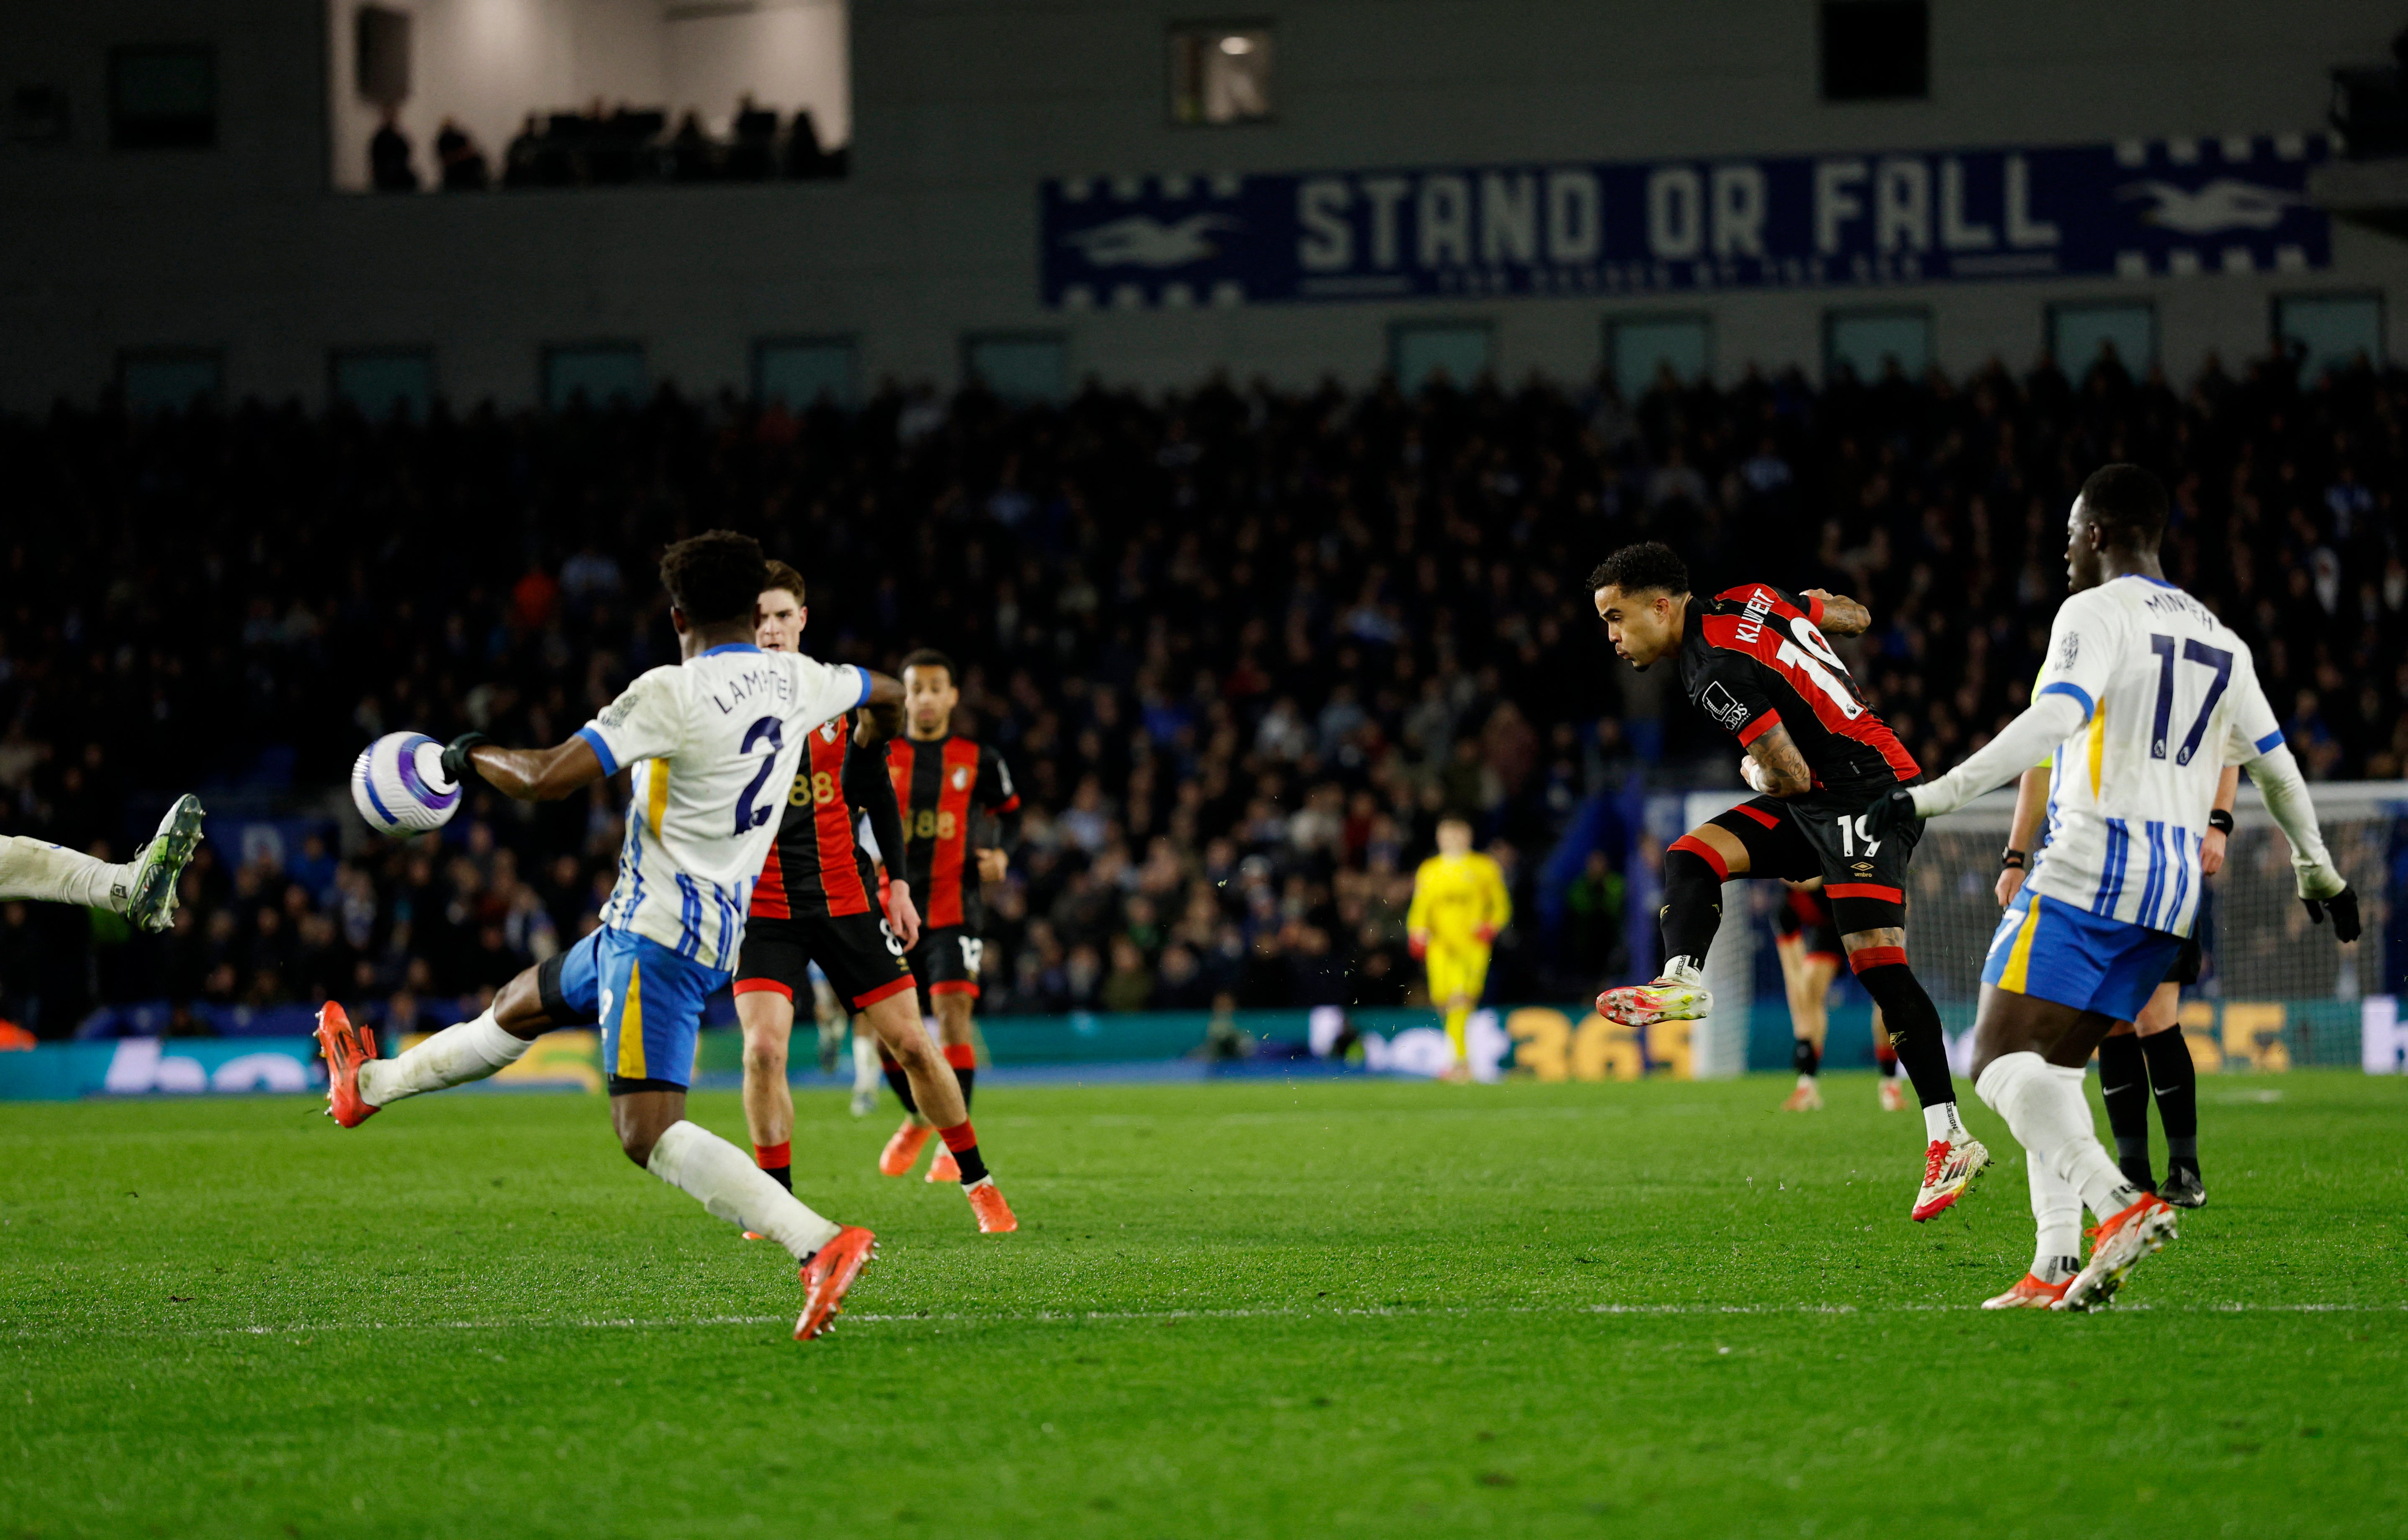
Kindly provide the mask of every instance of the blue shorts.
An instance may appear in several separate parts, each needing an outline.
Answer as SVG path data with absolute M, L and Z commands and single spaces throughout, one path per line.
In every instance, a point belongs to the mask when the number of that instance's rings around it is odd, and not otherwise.
M 2183 946 L 2182 938 L 2164 932 L 2097 916 L 2063 901 L 2045 898 L 2026 888 L 2004 914 L 1985 959 L 1982 980 L 1998 988 L 2127 1021 L 2133 1020 L 2167 975 Z
M 553 1023 L 599 1022 L 602 1065 L 614 1091 L 682 1089 L 690 1084 L 706 998 L 729 983 L 730 974 L 705 967 L 652 940 L 624 930 L 597 928 L 544 965 L 538 983 Z

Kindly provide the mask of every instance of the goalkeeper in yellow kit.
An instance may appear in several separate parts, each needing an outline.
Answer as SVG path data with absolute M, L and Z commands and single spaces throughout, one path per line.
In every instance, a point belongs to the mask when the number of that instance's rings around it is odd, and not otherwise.
M 1439 852 L 1418 867 L 1408 919 L 1410 948 L 1414 956 L 1425 960 L 1430 997 L 1443 1010 L 1445 1026 L 1455 1058 L 1446 1077 L 1455 1081 L 1471 1078 L 1466 1038 L 1468 1019 L 1482 994 L 1494 939 L 1511 917 L 1511 905 L 1501 872 L 1495 860 L 1471 850 L 1472 831 L 1468 820 L 1449 815 L 1435 830 Z

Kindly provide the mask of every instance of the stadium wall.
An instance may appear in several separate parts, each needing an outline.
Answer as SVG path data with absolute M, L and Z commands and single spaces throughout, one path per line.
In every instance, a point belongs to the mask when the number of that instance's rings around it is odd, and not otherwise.
M 1361 383 L 1386 364 L 1393 322 L 1463 318 L 1490 322 L 1499 373 L 1586 377 L 1598 366 L 1607 317 L 1665 311 L 1712 316 L 1714 369 L 1821 364 L 1825 313 L 1870 302 L 1928 310 L 1937 362 L 1953 371 L 2038 353 L 2050 303 L 2108 295 L 2154 301 L 2163 362 L 2182 378 L 2212 349 L 2231 360 L 2263 351 L 2275 294 L 2319 290 L 2391 292 L 2408 271 L 2408 248 L 2353 225 L 2335 224 L 2329 268 L 2307 273 L 1686 293 L 1657 298 L 1455 299 L 1076 312 L 1039 301 L 1038 198 L 1044 178 L 2014 146 L 2313 131 L 2322 124 L 2331 65 L 2381 58 L 2400 16 L 2381 0 L 1995 6 L 1934 0 L 1928 100 L 1834 106 L 1817 99 L 1814 6 L 1784 0 L 1677 7 L 1540 0 L 1507 10 L 1454 0 L 1297 0 L 1247 11 L 1276 29 L 1275 121 L 1217 130 L 1174 126 L 1166 108 L 1166 28 L 1193 7 L 1100 0 L 882 0 L 852 17 L 852 176 L 840 181 L 374 197 L 332 190 L 358 147 L 334 145 L 341 21 L 321 0 L 117 0 L 85 7 L 10 6 L 6 18 L 16 78 L 63 87 L 70 107 L 64 143 L 0 146 L 0 194 L 15 217 L 0 267 L 0 406 L 93 397 L 130 350 L 200 349 L 222 358 L 223 395 L 324 400 L 335 349 L 429 349 L 438 392 L 457 401 L 532 402 L 547 346 L 615 339 L 642 345 L 648 375 L 695 390 L 747 389 L 756 340 L 798 335 L 850 338 L 858 379 L 958 380 L 969 335 L 1035 332 L 1063 338 L 1070 375 L 1154 387 L 1189 383 L 1219 367 L 1294 385 L 1329 373 Z M 219 112 L 215 149 L 108 150 L 108 58 L 117 45 L 196 41 L 215 48 Z M 2396 305 L 2385 312 L 2391 354 L 2408 346 Z

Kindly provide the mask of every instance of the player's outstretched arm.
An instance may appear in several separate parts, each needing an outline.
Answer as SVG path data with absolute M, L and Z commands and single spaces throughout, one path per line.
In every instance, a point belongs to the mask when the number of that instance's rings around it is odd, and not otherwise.
M 518 801 L 557 801 L 604 777 L 605 769 L 590 742 L 580 734 L 549 749 L 505 749 L 484 740 L 483 734 L 471 733 L 454 740 L 443 754 L 443 772 L 458 784 L 471 766 L 492 786 Z
M 871 682 L 870 691 L 863 702 L 853 738 L 854 745 L 866 748 L 883 743 L 900 735 L 903 729 L 902 687 L 898 679 L 876 671 L 866 670 Z
M 1802 596 L 1820 602 L 1822 612 L 1819 627 L 1828 635 L 1856 635 L 1868 630 L 1870 622 L 1870 612 L 1867 606 L 1850 597 L 1833 594 L 1821 589 L 1805 590 Z
M 1813 774 L 1786 727 L 1776 722 L 1746 746 L 1747 765 L 1742 767 L 1745 780 L 1757 791 L 1781 798 L 1801 795 L 1813 789 Z

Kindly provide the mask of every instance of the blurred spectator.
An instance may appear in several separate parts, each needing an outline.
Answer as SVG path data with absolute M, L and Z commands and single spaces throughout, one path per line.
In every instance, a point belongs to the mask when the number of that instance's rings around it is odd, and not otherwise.
M 447 116 L 442 121 L 436 139 L 436 150 L 441 168 L 441 185 L 447 191 L 481 192 L 489 185 L 489 169 L 485 156 L 464 128 L 453 119 Z
M 372 135 L 369 148 L 371 184 L 376 191 L 386 192 L 412 192 L 418 191 L 421 182 L 412 163 L 412 146 L 398 126 L 396 116 L 392 109 L 387 109 L 376 133 Z

